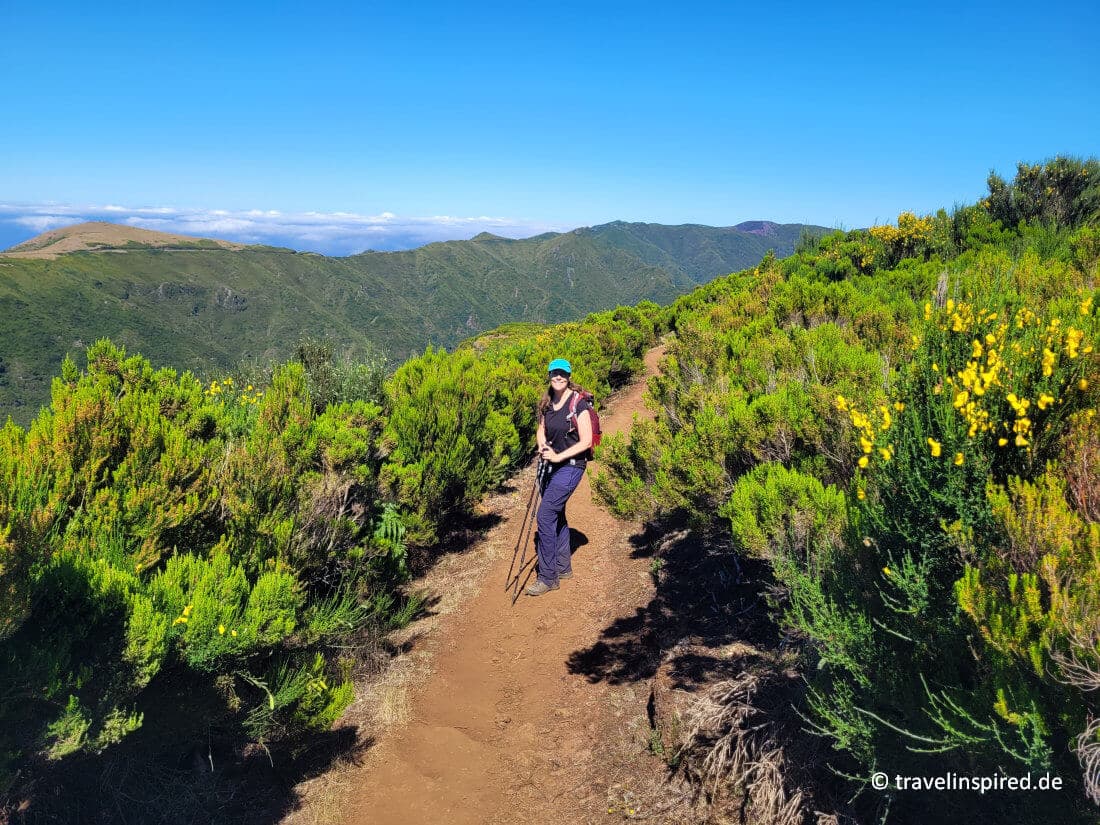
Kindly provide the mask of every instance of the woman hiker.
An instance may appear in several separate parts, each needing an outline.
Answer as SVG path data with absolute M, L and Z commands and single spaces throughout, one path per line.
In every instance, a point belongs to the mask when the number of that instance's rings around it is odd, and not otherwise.
M 550 464 L 549 476 L 546 480 L 537 514 L 537 533 L 538 579 L 524 591 L 531 596 L 537 596 L 559 588 L 559 579 L 572 578 L 570 535 L 565 513 L 566 503 L 583 476 L 592 442 L 593 430 L 589 402 L 582 397 L 583 390 L 571 381 L 572 367 L 566 359 L 557 358 L 548 364 L 548 389 L 538 404 L 539 422 L 537 432 L 537 442 L 540 456 Z M 572 397 L 576 393 L 575 405 Z

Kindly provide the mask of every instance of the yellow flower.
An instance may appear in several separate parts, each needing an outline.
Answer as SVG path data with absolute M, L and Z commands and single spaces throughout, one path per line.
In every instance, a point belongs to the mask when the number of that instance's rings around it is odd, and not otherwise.
M 1093 301 L 1092 297 L 1090 297 L 1082 301 L 1079 306 L 1079 311 L 1080 315 L 1085 316 L 1089 315 L 1091 312 Z
M 964 456 L 962 452 L 956 452 L 954 459 L 954 464 L 957 466 L 964 464 Z
M 225 624 L 219 624 L 218 629 L 218 631 L 220 635 L 224 635 L 226 629 L 224 625 Z
M 1079 390 L 1084 391 L 1088 389 L 1089 383 L 1087 379 L 1083 378 L 1079 380 L 1078 385 Z
M 179 616 L 174 620 L 173 625 L 182 624 L 186 624 L 190 620 L 185 616 Z
M 1006 438 L 1002 437 L 998 439 L 998 446 L 1003 447 L 1007 445 L 1008 444 L 1008 440 Z
M 1028 442 L 1022 434 L 1018 434 L 1015 438 L 1015 446 L 1020 447 L 1028 446 Z
M 184 607 L 182 613 L 183 617 L 188 617 L 193 609 L 193 605 L 189 604 Z
M 860 440 L 861 449 L 862 449 L 864 453 L 870 453 L 872 450 L 873 444 L 870 440 L 865 437 L 861 437 Z
M 905 408 L 905 404 L 899 401 L 894 403 L 895 411 L 902 412 Z
M 890 449 L 881 447 L 879 451 L 884 461 L 889 461 L 892 457 L 892 453 Z
M 957 408 L 962 408 L 969 401 L 969 394 L 965 389 L 956 395 L 954 401 L 954 406 Z
M 1055 361 L 1055 355 L 1049 348 L 1044 348 L 1042 360 L 1042 373 L 1044 377 L 1048 377 L 1052 374 Z
M 862 488 L 857 490 L 857 499 L 862 500 L 864 500 L 866 496 L 865 492 Z
M 932 457 L 938 457 L 941 455 L 942 445 L 937 441 L 929 437 L 927 441 L 929 445 Z
M 233 637 L 237 637 L 237 635 L 238 635 L 236 630 L 232 630 L 231 629 L 230 634 Z
M 1037 405 L 1040 410 L 1044 410 L 1056 400 L 1051 396 L 1045 393 L 1041 393 L 1037 401 Z
M 972 343 L 972 353 L 971 357 L 974 359 L 981 357 L 983 353 L 983 349 L 981 344 L 976 338 Z
M 859 468 L 866 468 L 868 465 L 868 457 L 865 455 L 859 458 L 858 463 Z
M 1074 359 L 1078 357 L 1080 345 L 1085 333 L 1071 326 L 1067 331 L 1066 336 L 1066 351 L 1069 358 Z
M 882 569 L 884 574 L 888 576 L 889 576 L 893 573 L 892 572 L 888 566 L 884 566 Z

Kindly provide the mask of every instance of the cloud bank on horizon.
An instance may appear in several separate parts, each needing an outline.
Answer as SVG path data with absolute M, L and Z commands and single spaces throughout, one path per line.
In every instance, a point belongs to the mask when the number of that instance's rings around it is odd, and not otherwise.
M 85 206 L 61 204 L 0 204 L 0 249 L 17 244 L 45 231 L 87 221 L 104 221 L 164 232 L 225 240 L 249 244 L 266 244 L 331 255 L 350 255 L 368 250 L 387 251 L 407 249 L 438 241 L 468 239 L 484 231 L 510 238 L 524 238 L 550 231 L 561 231 L 571 228 L 528 220 L 484 216 L 476 217 L 435 216 L 427 217 L 406 217 L 387 212 L 371 215 L 343 212 L 289 212 L 254 210 L 185 209 L 172 207 Z

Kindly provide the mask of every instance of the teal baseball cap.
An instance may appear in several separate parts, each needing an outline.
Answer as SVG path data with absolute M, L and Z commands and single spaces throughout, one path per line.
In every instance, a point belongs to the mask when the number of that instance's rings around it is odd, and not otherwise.
M 547 371 L 551 372 L 555 370 L 561 370 L 567 373 L 571 374 L 572 370 L 570 363 L 568 360 L 562 358 L 558 358 L 551 361 L 547 367 Z

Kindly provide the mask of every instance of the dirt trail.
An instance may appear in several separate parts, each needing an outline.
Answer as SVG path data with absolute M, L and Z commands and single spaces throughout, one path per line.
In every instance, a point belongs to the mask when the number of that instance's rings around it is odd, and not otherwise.
M 458 560 L 446 580 L 458 585 L 478 580 L 467 600 L 447 615 L 420 645 L 418 672 L 431 672 L 410 690 L 408 723 L 387 731 L 350 777 L 346 822 L 352 825 L 416 825 L 420 823 L 500 823 L 516 821 L 578 823 L 606 820 L 616 792 L 629 803 L 630 790 L 607 787 L 628 761 L 642 764 L 625 770 L 660 770 L 659 762 L 645 755 L 644 711 L 644 686 L 624 686 L 588 676 L 574 664 L 579 653 L 599 644 L 606 628 L 635 618 L 654 596 L 647 558 L 633 557 L 629 538 L 640 526 L 617 521 L 593 502 L 589 478 L 597 468 L 591 467 L 566 508 L 569 524 L 588 540 L 573 553 L 574 579 L 562 582 L 561 589 L 537 598 L 521 595 L 513 607 L 511 594 L 503 589 L 533 478 L 531 467 L 517 479 L 515 492 L 490 504 L 503 519 L 472 552 L 470 563 Z M 632 415 L 646 415 L 641 399 L 646 381 L 639 380 L 613 399 L 601 421 L 605 433 L 629 429 Z M 661 351 L 652 349 L 646 356 L 647 375 L 654 374 Z

